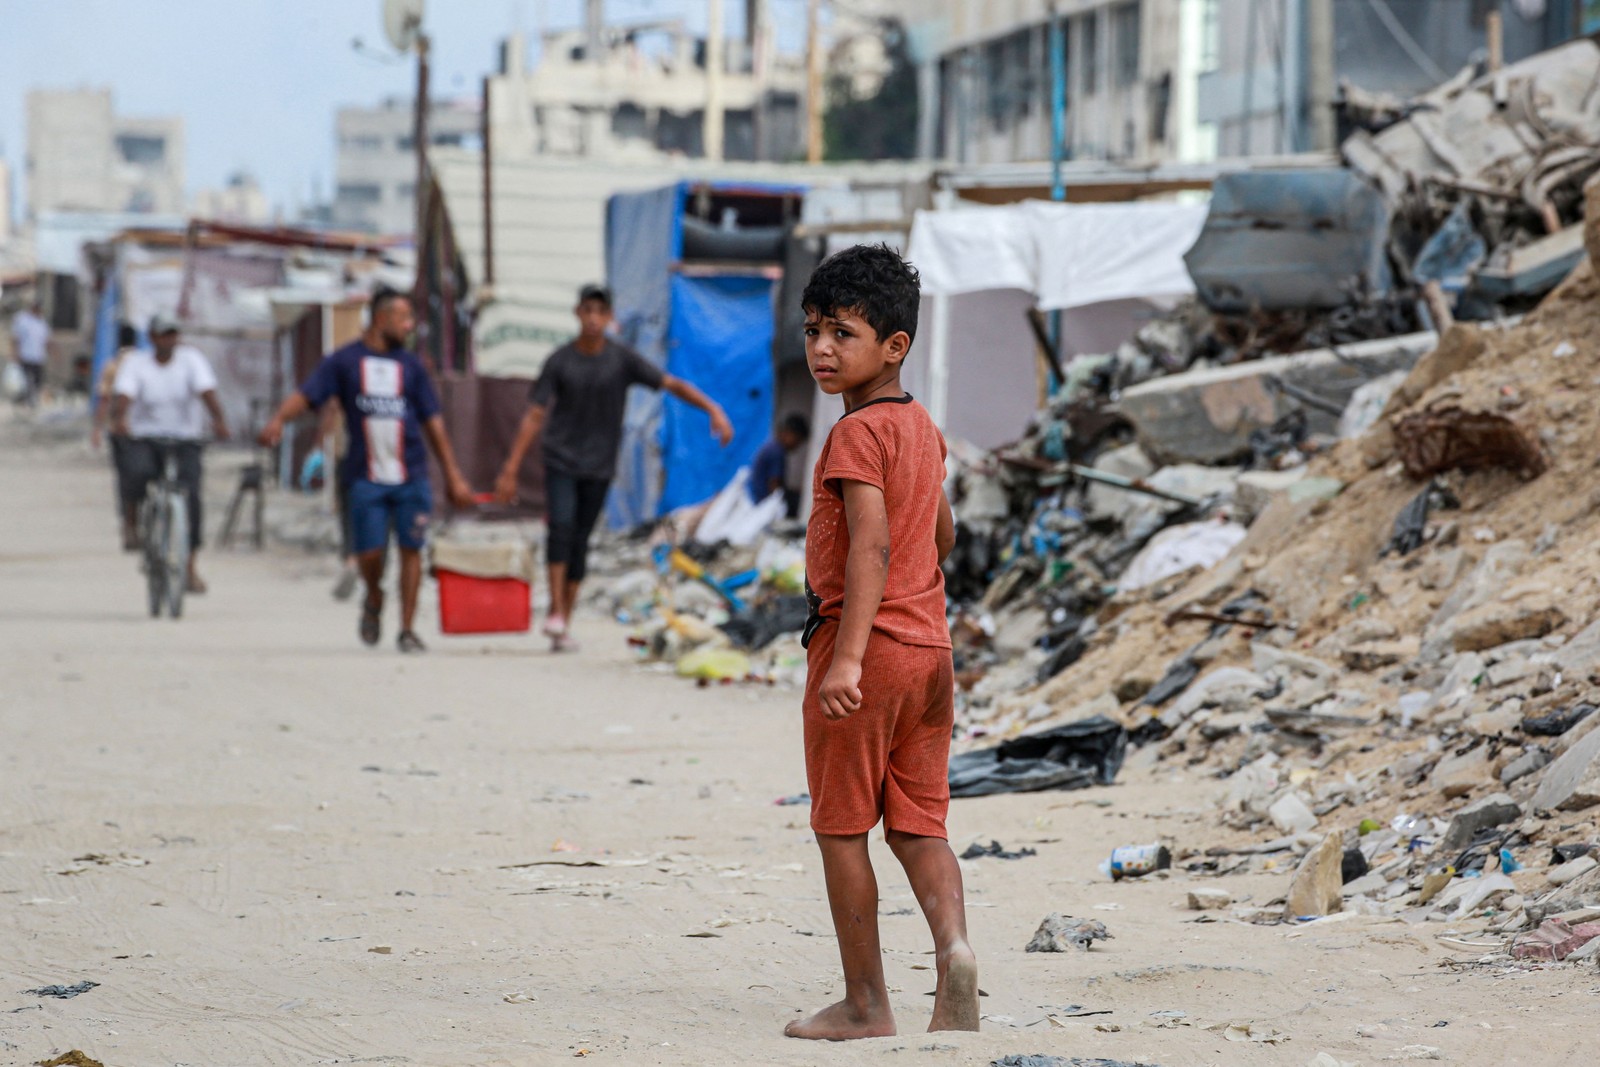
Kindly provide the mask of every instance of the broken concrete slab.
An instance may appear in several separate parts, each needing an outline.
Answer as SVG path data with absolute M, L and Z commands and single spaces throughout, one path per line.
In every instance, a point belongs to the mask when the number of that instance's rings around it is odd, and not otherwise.
M 1442 853 L 1453 859 L 1455 854 L 1466 848 L 1480 831 L 1510 822 L 1520 817 L 1522 813 L 1522 807 L 1506 793 L 1496 793 L 1473 802 L 1452 817 L 1439 846 Z
M 1519 539 L 1510 539 L 1491 546 L 1466 578 L 1450 586 L 1450 592 L 1424 628 L 1424 654 L 1434 659 L 1451 650 L 1444 630 L 1462 613 L 1496 600 L 1514 578 L 1519 575 L 1531 556 L 1527 543 Z
M 1240 521 L 1249 524 L 1280 497 L 1296 503 L 1308 500 L 1322 500 L 1334 498 L 1344 489 L 1344 483 L 1337 478 L 1308 476 L 1308 466 L 1302 466 L 1285 471 L 1247 471 L 1240 475 L 1236 484 L 1234 501 L 1236 516 Z
M 1134 424 L 1140 445 L 1156 462 L 1216 464 L 1249 454 L 1250 432 L 1268 427 L 1299 404 L 1267 384 L 1274 378 L 1326 399 L 1341 409 L 1368 378 L 1411 367 L 1437 343 L 1431 331 L 1341 346 L 1338 356 L 1324 349 L 1159 377 L 1127 389 L 1118 401 L 1117 409 Z M 1308 411 L 1310 430 L 1330 434 L 1336 431 L 1336 416 L 1320 411 Z
M 1511 946 L 1510 952 L 1513 958 L 1558 961 L 1566 959 L 1576 951 L 1600 936 L 1600 923 L 1590 923 L 1570 926 L 1561 919 L 1552 917 L 1544 920 L 1537 930 L 1517 937 Z
M 1271 683 L 1255 672 L 1237 667 L 1226 667 L 1214 670 L 1196 680 L 1161 716 L 1162 723 L 1171 729 L 1185 721 L 1202 708 L 1218 707 L 1227 712 L 1239 712 L 1249 710 L 1255 703 L 1255 695 L 1272 689 Z
M 1600 672 L 1600 619 L 1596 619 L 1576 634 L 1553 654 L 1554 664 L 1567 676 L 1585 680 Z
M 1027 952 L 1049 952 L 1088 951 L 1095 940 L 1104 940 L 1112 938 L 1104 924 L 1095 920 L 1081 920 L 1059 913 L 1050 913 L 1044 919 L 1026 947 Z
M 1500 780 L 1503 785 L 1509 785 L 1540 770 L 1549 764 L 1551 757 L 1544 749 L 1535 747 L 1527 750 L 1507 764 L 1501 771 Z
M 1317 817 L 1303 799 L 1295 793 L 1291 792 L 1281 797 L 1268 808 L 1268 816 L 1276 827 L 1284 834 L 1295 835 L 1308 832 L 1316 827 L 1318 821 Z
M 1542 922 L 1545 918 L 1569 912 L 1600 906 L 1600 868 L 1595 868 L 1537 899 L 1526 904 L 1525 909 L 1533 922 Z
M 1330 686 L 1336 684 L 1342 673 L 1339 667 L 1318 658 L 1293 651 L 1272 646 L 1258 640 L 1252 643 L 1252 667 L 1257 674 L 1271 678 L 1301 675 Z
M 1509 599 L 1482 605 L 1462 613 L 1446 625 L 1440 634 L 1457 652 L 1482 651 L 1510 642 L 1545 636 L 1566 623 L 1566 616 L 1561 606 L 1562 595 L 1556 590 L 1541 586 L 1510 590 L 1504 595 Z
M 1283 914 L 1285 919 L 1292 921 L 1304 917 L 1319 917 L 1337 913 L 1342 910 L 1343 890 L 1342 868 L 1344 851 L 1342 834 L 1335 832 L 1325 836 L 1320 843 L 1303 857 L 1294 875 Z
M 1592 729 L 1547 767 L 1530 803 L 1535 810 L 1581 810 L 1600 803 L 1600 730 Z
M 1576 858 L 1551 869 L 1546 876 L 1549 883 L 1557 887 L 1566 885 L 1600 866 L 1600 861 L 1590 854 Z
M 1494 777 L 1488 754 L 1489 745 L 1480 744 L 1465 753 L 1448 755 L 1441 759 L 1430 776 L 1430 785 L 1448 798 L 1464 796 L 1483 783 L 1493 781 Z
M 1201 911 L 1219 909 L 1231 905 L 1233 899 L 1231 893 L 1226 890 L 1214 888 L 1200 888 L 1188 891 L 1187 904 L 1190 910 Z

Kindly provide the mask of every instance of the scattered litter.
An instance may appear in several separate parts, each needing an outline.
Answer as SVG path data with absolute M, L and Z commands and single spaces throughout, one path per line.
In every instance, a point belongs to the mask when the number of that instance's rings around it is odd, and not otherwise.
M 1207 1025 L 1204 1029 L 1221 1032 L 1225 1040 L 1236 1042 L 1246 1042 L 1276 1045 L 1288 1041 L 1290 1036 L 1262 1023 L 1250 1022 L 1231 1022 Z
M 777 806 L 796 806 L 809 805 L 811 802 L 811 797 L 809 793 L 800 793 L 778 798 L 773 803 Z
M 990 748 L 952 756 L 948 765 L 951 797 L 971 797 L 1004 793 L 1075 789 L 1111 783 L 1120 769 L 1129 737 L 1122 725 L 1100 715 L 1044 731 L 1023 735 Z
M 1080 920 L 1057 912 L 1047 915 L 1025 948 L 1026 952 L 1065 952 L 1071 949 L 1088 951 L 1093 941 L 1113 938 L 1104 924 L 1096 920 Z
M 1145 845 L 1123 846 L 1114 850 L 1108 859 L 1105 870 L 1113 880 L 1136 878 L 1160 870 L 1170 869 L 1172 863 L 1171 852 L 1167 847 L 1158 843 Z
M 536 996 L 522 991 L 515 991 L 504 994 L 502 998 L 504 1002 L 513 1004 L 532 1003 L 538 1002 Z
M 87 992 L 100 984 L 86 979 L 70 986 L 56 984 L 23 991 L 37 996 L 61 999 L 70 999 Z
M 963 860 L 974 860 L 980 858 L 989 857 L 1007 860 L 1015 860 L 1034 856 L 1038 854 L 1035 849 L 1025 847 L 1012 851 L 1007 850 L 997 841 L 992 840 L 987 847 L 974 842 L 958 857 Z

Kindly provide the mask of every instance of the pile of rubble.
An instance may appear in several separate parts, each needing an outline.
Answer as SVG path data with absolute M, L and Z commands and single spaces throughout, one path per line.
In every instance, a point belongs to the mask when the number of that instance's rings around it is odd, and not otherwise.
M 1416 920 L 1480 918 L 1516 957 L 1564 959 L 1600 932 L 1600 851 L 1600 700 L 1600 574 L 1595 565 L 1600 503 L 1592 448 L 1600 417 L 1586 393 L 1600 382 L 1600 282 L 1586 260 L 1522 323 L 1501 329 L 1456 323 L 1398 384 L 1364 434 L 1315 446 L 1304 469 L 1238 475 L 1230 499 L 1210 484 L 1190 490 L 1213 501 L 1200 511 L 1250 525 L 1224 558 L 1135 587 L 1114 580 L 1130 529 L 1151 521 L 1132 516 L 1123 527 L 1096 527 L 1096 508 L 1072 516 L 1044 497 L 1027 529 L 1009 535 L 1013 556 L 964 629 L 968 660 L 991 656 L 989 670 L 968 672 L 965 731 L 1006 736 L 1101 714 L 1120 720 L 1143 750 L 1131 759 L 1179 764 L 1216 777 L 1223 819 L 1215 840 L 1177 853 L 1179 865 L 1214 874 L 1264 869 L 1297 871 L 1283 903 L 1248 914 L 1277 921 L 1352 909 Z M 1083 550 L 1068 562 L 1031 563 L 1022 546 L 1055 535 Z

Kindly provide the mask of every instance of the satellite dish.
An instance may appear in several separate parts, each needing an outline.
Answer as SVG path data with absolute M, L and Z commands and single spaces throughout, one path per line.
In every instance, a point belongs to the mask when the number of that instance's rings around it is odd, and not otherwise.
M 392 46 L 400 52 L 409 52 L 414 48 L 421 31 L 423 16 L 423 0 L 383 0 L 383 17 L 385 33 Z

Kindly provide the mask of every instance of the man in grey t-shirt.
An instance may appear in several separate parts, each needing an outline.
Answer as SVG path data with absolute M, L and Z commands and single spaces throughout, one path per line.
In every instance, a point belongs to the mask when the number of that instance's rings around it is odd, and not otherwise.
M 529 448 L 542 434 L 545 471 L 547 538 L 546 557 L 551 604 L 544 628 L 556 652 L 576 647 L 568 635 L 569 620 L 586 570 L 588 542 L 605 502 L 620 447 L 628 388 L 634 385 L 665 391 L 707 413 L 713 434 L 725 446 L 732 440 L 733 428 L 722 409 L 695 386 L 668 374 L 607 335 L 612 321 L 612 295 L 604 286 L 586 285 L 580 292 L 576 313 L 581 328 L 578 338 L 551 354 L 530 394 L 530 403 L 495 486 L 497 500 L 508 503 L 516 498 L 519 469 Z

